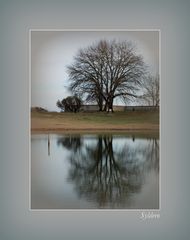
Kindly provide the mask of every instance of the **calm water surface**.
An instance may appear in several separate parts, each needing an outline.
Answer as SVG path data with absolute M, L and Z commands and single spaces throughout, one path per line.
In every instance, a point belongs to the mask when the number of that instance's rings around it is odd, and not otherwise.
M 72 135 L 66 134 L 62 135 L 50 134 L 42 134 L 38 135 L 32 135 L 31 144 L 31 208 L 34 209 L 159 209 L 159 140 L 156 138 L 140 138 L 133 136 L 129 136 L 122 134 L 105 134 L 100 135 L 92 134 L 84 134 Z

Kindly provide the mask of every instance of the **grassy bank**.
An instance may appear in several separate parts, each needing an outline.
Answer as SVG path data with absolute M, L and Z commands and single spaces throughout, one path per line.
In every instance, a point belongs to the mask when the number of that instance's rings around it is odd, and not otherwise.
M 112 113 L 96 112 L 88 113 L 90 112 L 70 113 L 43 112 L 33 111 L 31 113 L 31 128 L 32 132 L 51 132 L 74 131 L 125 131 L 155 131 L 159 132 L 159 111 L 138 111 L 118 112 Z

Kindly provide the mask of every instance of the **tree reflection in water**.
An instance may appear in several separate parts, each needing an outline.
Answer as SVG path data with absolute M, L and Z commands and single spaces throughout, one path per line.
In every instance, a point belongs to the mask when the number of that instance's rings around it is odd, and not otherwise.
M 69 150 L 70 150 L 75 153 L 79 149 L 83 146 L 82 140 L 80 136 L 80 135 L 70 135 L 66 137 L 59 138 L 57 142 L 58 145 L 61 145 Z
M 140 191 L 145 180 L 147 172 L 153 169 L 158 173 L 159 169 L 159 143 L 158 139 L 148 139 L 148 144 L 144 145 L 139 144 L 138 148 L 134 148 L 126 142 L 119 147 L 113 143 L 114 136 L 110 135 L 95 135 L 94 141 L 90 144 L 88 140 L 79 135 L 75 136 L 64 136 L 58 140 L 58 144 L 61 145 L 71 151 L 69 160 L 71 164 L 71 167 L 69 173 L 68 181 L 75 183 L 75 188 L 80 197 L 84 197 L 90 201 L 96 202 L 99 208 L 121 208 L 125 206 L 126 201 L 129 201 L 131 194 L 136 193 Z M 133 135 L 132 138 L 133 143 L 135 142 L 135 138 Z

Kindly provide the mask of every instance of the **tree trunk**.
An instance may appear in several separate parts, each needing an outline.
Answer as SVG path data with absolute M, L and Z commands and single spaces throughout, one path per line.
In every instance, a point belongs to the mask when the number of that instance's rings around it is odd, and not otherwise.
M 104 107 L 103 111 L 107 111 L 107 103 L 106 101 Z
M 113 109 L 113 97 L 109 97 L 107 103 L 107 110 L 108 114 L 111 109 L 112 114 L 114 112 Z

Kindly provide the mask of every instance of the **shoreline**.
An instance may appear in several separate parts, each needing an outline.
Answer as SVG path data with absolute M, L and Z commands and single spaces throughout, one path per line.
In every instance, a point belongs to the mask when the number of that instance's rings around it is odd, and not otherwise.
M 111 133 L 115 132 L 122 133 L 122 132 L 127 133 L 145 133 L 149 134 L 150 133 L 159 134 L 159 128 L 35 128 L 31 129 L 31 134 L 56 133 L 81 133 L 99 133 L 104 132 L 102 133 L 107 133 L 111 132 Z
M 132 112 L 116 112 L 110 115 L 102 113 L 80 113 L 76 114 L 68 113 L 54 113 L 50 112 L 46 113 L 38 112 L 31 112 L 31 134 L 40 133 L 77 133 L 81 132 L 88 133 L 110 133 L 116 132 L 123 133 L 121 132 L 130 133 L 138 133 L 138 132 L 147 134 L 151 133 L 159 135 L 160 130 L 159 117 L 159 112 L 157 111 L 152 112 L 148 111 L 136 111 Z

